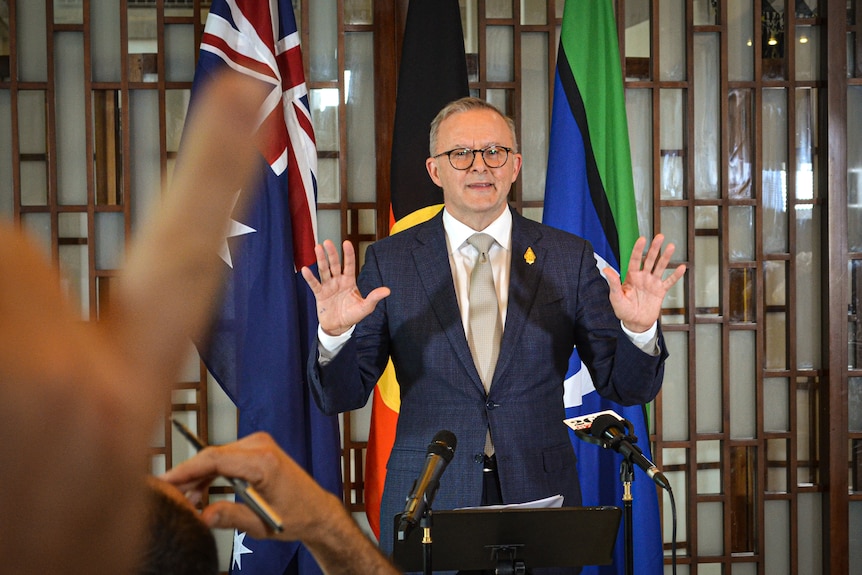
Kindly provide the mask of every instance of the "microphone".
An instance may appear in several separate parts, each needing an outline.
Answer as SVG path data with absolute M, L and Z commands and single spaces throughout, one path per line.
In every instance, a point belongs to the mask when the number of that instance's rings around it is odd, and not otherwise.
M 398 540 L 402 541 L 406 539 L 408 533 L 419 521 L 426 509 L 432 503 L 439 485 L 439 480 L 448 464 L 453 458 L 457 441 L 455 435 L 447 430 L 441 430 L 434 436 L 432 443 L 428 445 L 425 467 L 419 478 L 415 480 L 401 517 L 398 529 Z
M 603 447 L 609 447 L 622 454 L 639 467 L 659 486 L 669 491 L 671 487 L 667 479 L 654 463 L 644 456 L 640 448 L 632 443 L 626 432 L 625 423 L 630 424 L 613 411 L 598 414 L 592 421 L 588 429 L 590 434 L 601 439 Z

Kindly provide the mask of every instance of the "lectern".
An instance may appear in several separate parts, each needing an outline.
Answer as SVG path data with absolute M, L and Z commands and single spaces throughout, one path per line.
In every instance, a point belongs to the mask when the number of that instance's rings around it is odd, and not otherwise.
M 434 570 L 497 570 L 501 573 L 523 573 L 525 569 L 545 567 L 571 567 L 589 565 L 604 565 L 612 563 L 614 546 L 621 518 L 621 510 L 617 507 L 565 507 L 546 509 L 474 509 L 432 512 L 431 541 L 423 543 L 423 528 L 416 526 L 402 542 L 395 538 L 393 550 L 393 561 L 400 570 L 424 572 L 426 563 L 427 544 L 431 546 Z M 394 517 L 396 534 L 400 515 Z

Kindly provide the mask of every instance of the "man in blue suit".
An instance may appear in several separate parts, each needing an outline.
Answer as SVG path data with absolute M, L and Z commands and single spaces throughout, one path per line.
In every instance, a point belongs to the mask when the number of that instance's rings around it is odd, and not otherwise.
M 576 345 L 600 394 L 625 405 L 651 401 L 660 389 L 666 352 L 657 322 L 665 293 L 685 273 L 684 265 L 662 279 L 673 252 L 672 243 L 661 253 L 662 236 L 657 236 L 644 257 L 645 238 L 636 242 L 625 284 L 610 268 L 603 279 L 588 241 L 527 219 L 507 207 L 507 196 L 522 167 L 513 122 L 485 100 L 464 98 L 446 106 L 432 123 L 427 173 L 443 191 L 445 209 L 428 221 L 370 245 L 357 282 L 355 278 L 355 252 L 350 242 L 343 242 L 343 267 L 335 245 L 329 239 L 316 248 L 319 280 L 306 267 L 302 272 L 315 294 L 320 325 L 319 348 L 309 364 L 312 391 L 322 411 L 333 414 L 363 407 L 391 356 L 401 391 L 401 405 L 394 447 L 389 459 L 381 511 L 381 548 L 392 550 L 393 523 L 424 464 L 428 442 L 442 429 L 453 431 L 458 447 L 434 500 L 434 510 L 499 503 L 516 503 L 562 494 L 566 507 L 582 504 L 575 457 L 564 421 L 563 383 L 572 349 Z M 471 354 L 469 316 L 470 274 L 479 255 L 467 238 L 480 231 L 492 236 L 495 244 L 488 250 L 503 330 L 493 374 L 484 384 Z

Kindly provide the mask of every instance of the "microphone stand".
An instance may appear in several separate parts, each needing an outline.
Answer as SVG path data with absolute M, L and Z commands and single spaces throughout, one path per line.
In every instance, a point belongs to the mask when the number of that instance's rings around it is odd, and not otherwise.
M 623 455 L 623 459 L 620 466 L 620 478 L 623 485 L 624 542 L 625 568 L 626 575 L 633 575 L 633 567 L 634 563 L 633 554 L 633 514 L 632 507 L 633 499 L 631 484 L 634 480 L 633 464 L 630 456 Z M 633 425 L 627 419 L 620 422 L 628 429 L 625 435 L 612 440 L 608 440 L 591 436 L 578 429 L 574 429 L 576 436 L 584 441 L 598 445 L 606 449 L 612 449 L 619 452 L 615 445 L 624 439 L 629 439 L 633 443 L 637 442 L 633 437 Z
M 420 520 L 420 525 L 423 530 L 422 544 L 423 550 L 423 575 L 431 575 L 433 570 L 432 567 L 432 542 L 431 530 L 433 522 L 431 507 L 426 507 L 421 519 Z
M 624 523 L 624 527 L 625 571 L 626 575 L 633 575 L 633 566 L 634 562 L 633 557 L 633 497 L 631 484 L 634 480 L 633 466 L 629 457 L 624 456 L 620 466 L 620 478 L 623 485 Z

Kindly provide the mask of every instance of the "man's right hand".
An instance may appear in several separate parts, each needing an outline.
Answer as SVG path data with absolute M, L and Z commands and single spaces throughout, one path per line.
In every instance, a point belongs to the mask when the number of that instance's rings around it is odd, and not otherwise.
M 322 245 L 315 245 L 319 280 L 307 266 L 302 268 L 301 273 L 315 296 L 319 325 L 326 334 L 336 336 L 343 334 L 373 311 L 378 302 L 390 294 L 389 287 L 378 287 L 363 298 L 356 284 L 356 259 L 354 249 L 351 243 L 345 240 L 342 245 L 344 256 L 343 268 L 335 244 L 330 240 L 325 240 Z

